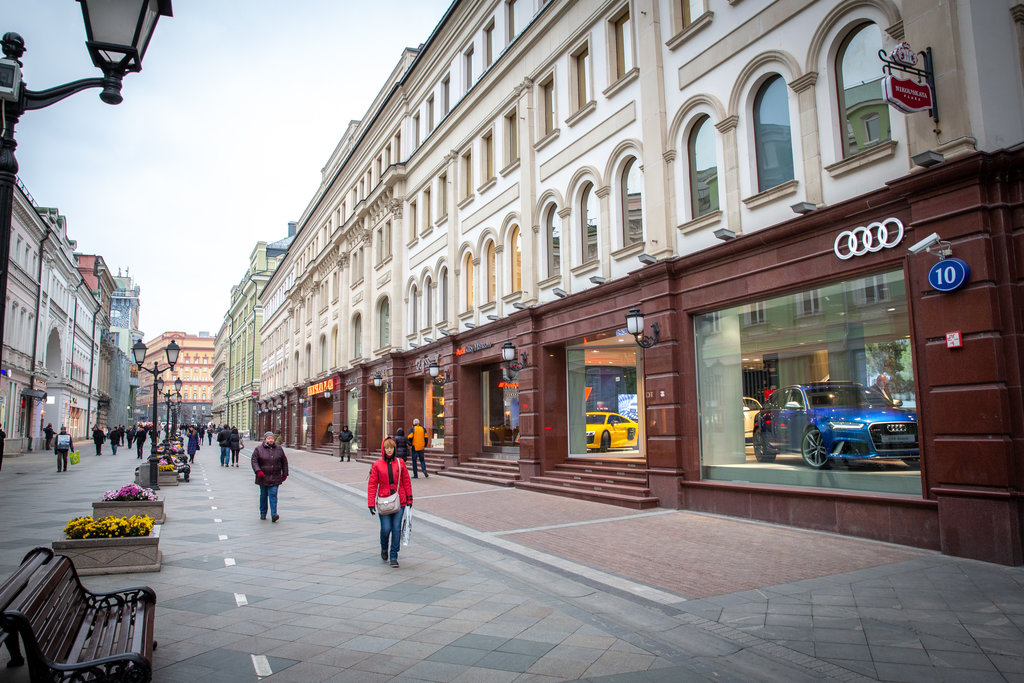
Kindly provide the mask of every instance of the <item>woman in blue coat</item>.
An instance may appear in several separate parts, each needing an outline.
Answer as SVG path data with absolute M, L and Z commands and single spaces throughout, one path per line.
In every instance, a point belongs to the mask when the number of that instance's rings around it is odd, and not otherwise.
M 190 428 L 188 434 L 188 439 L 186 449 L 190 463 L 194 462 L 195 453 L 200 449 L 199 442 L 199 438 L 198 434 L 194 428 Z

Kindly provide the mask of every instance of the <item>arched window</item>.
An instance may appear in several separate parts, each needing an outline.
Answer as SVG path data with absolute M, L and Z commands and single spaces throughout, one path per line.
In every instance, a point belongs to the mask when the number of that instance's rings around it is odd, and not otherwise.
M 448 282 L 448 272 L 447 268 L 442 268 L 439 278 L 440 282 L 438 296 L 440 307 L 440 320 L 446 322 L 448 319 L 448 291 L 449 287 Z
M 689 176 L 693 218 L 699 217 L 719 209 L 717 165 L 717 159 L 713 126 L 709 116 L 703 116 L 693 125 L 688 140 Z
M 496 262 L 496 252 L 494 242 L 489 242 L 486 248 L 487 285 L 486 289 L 487 297 L 486 301 L 490 303 L 496 300 L 496 277 L 497 273 Z
M 561 247 L 561 221 L 556 205 L 551 204 L 546 212 L 544 222 L 545 228 L 547 255 L 547 277 L 554 277 L 560 274 L 561 261 L 560 257 Z
M 599 211 L 598 200 L 592 183 L 586 183 L 580 195 L 579 209 L 578 214 L 580 218 L 580 233 L 582 247 L 581 258 L 584 263 L 597 259 L 598 255 L 598 219 Z
M 643 212 L 642 203 L 643 181 L 640 165 L 636 158 L 631 158 L 623 169 L 620 187 L 620 201 L 622 212 L 623 246 L 629 246 L 643 241 Z
M 877 56 L 882 46 L 880 30 L 876 24 L 866 23 L 851 31 L 842 44 L 836 63 L 839 111 L 844 133 L 843 138 L 844 156 L 850 156 L 892 138 L 891 134 L 888 104 L 883 100 L 882 75 L 879 69 Z
M 432 282 L 428 275 L 424 283 L 424 289 L 423 293 L 425 306 L 425 314 L 424 318 L 425 326 L 429 328 L 433 326 L 433 301 Z
M 358 313 L 353 317 L 352 330 L 352 354 L 353 358 L 362 358 L 362 340 L 361 317 Z
M 474 305 L 474 269 L 472 255 L 468 253 L 465 258 L 463 272 L 465 287 L 465 310 L 471 310 Z
M 413 284 L 410 289 L 408 318 L 409 324 L 409 333 L 414 333 L 419 329 L 418 324 L 418 318 L 419 296 L 418 290 L 415 284 Z
M 311 365 L 312 361 L 311 354 L 311 344 L 307 343 L 305 347 L 305 376 L 308 377 L 313 374 Z
M 340 365 L 338 338 L 338 327 L 334 326 L 331 332 L 330 353 L 331 367 L 336 367 Z
M 521 235 L 519 227 L 516 226 L 512 229 L 509 241 L 510 250 L 511 280 L 511 292 L 518 292 L 522 290 L 522 254 Z
M 323 372 L 328 369 L 327 340 L 325 335 L 321 335 L 319 341 L 319 359 L 320 363 L 318 371 Z
M 791 130 L 786 85 L 781 76 L 775 75 L 763 84 L 756 95 L 754 105 L 754 131 L 759 193 L 794 179 Z
M 391 343 L 390 330 L 390 304 L 389 299 L 385 296 L 381 301 L 378 307 L 378 321 L 379 325 L 378 332 L 378 344 L 379 348 L 389 347 Z

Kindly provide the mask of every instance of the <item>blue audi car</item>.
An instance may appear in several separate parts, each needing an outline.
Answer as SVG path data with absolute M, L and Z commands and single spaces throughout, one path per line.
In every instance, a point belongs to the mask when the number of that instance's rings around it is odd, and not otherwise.
M 896 460 L 915 466 L 920 460 L 916 410 L 900 408 L 897 402 L 891 402 L 878 393 L 852 382 L 821 382 L 783 387 L 772 393 L 755 417 L 752 439 L 755 458 L 760 462 L 773 462 L 779 453 L 800 453 L 807 464 L 814 468 L 823 468 L 834 460 L 848 463 Z

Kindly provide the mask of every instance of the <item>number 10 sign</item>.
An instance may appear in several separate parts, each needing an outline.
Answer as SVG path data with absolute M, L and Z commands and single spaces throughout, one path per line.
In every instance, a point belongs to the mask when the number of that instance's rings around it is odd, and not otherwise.
M 967 263 L 957 258 L 947 258 L 939 261 L 930 268 L 928 275 L 929 284 L 936 290 L 943 292 L 951 292 L 961 288 L 970 278 L 970 269 Z

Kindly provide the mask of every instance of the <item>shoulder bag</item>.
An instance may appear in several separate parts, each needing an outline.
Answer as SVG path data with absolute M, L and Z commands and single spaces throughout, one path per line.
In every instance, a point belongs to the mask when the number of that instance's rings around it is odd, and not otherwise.
M 400 502 L 399 493 L 394 481 L 394 477 L 391 465 L 385 459 L 385 465 L 388 472 L 389 491 L 395 491 L 391 495 L 380 497 L 379 488 L 376 503 L 376 507 L 379 514 L 388 515 L 396 513 L 400 508 Z

